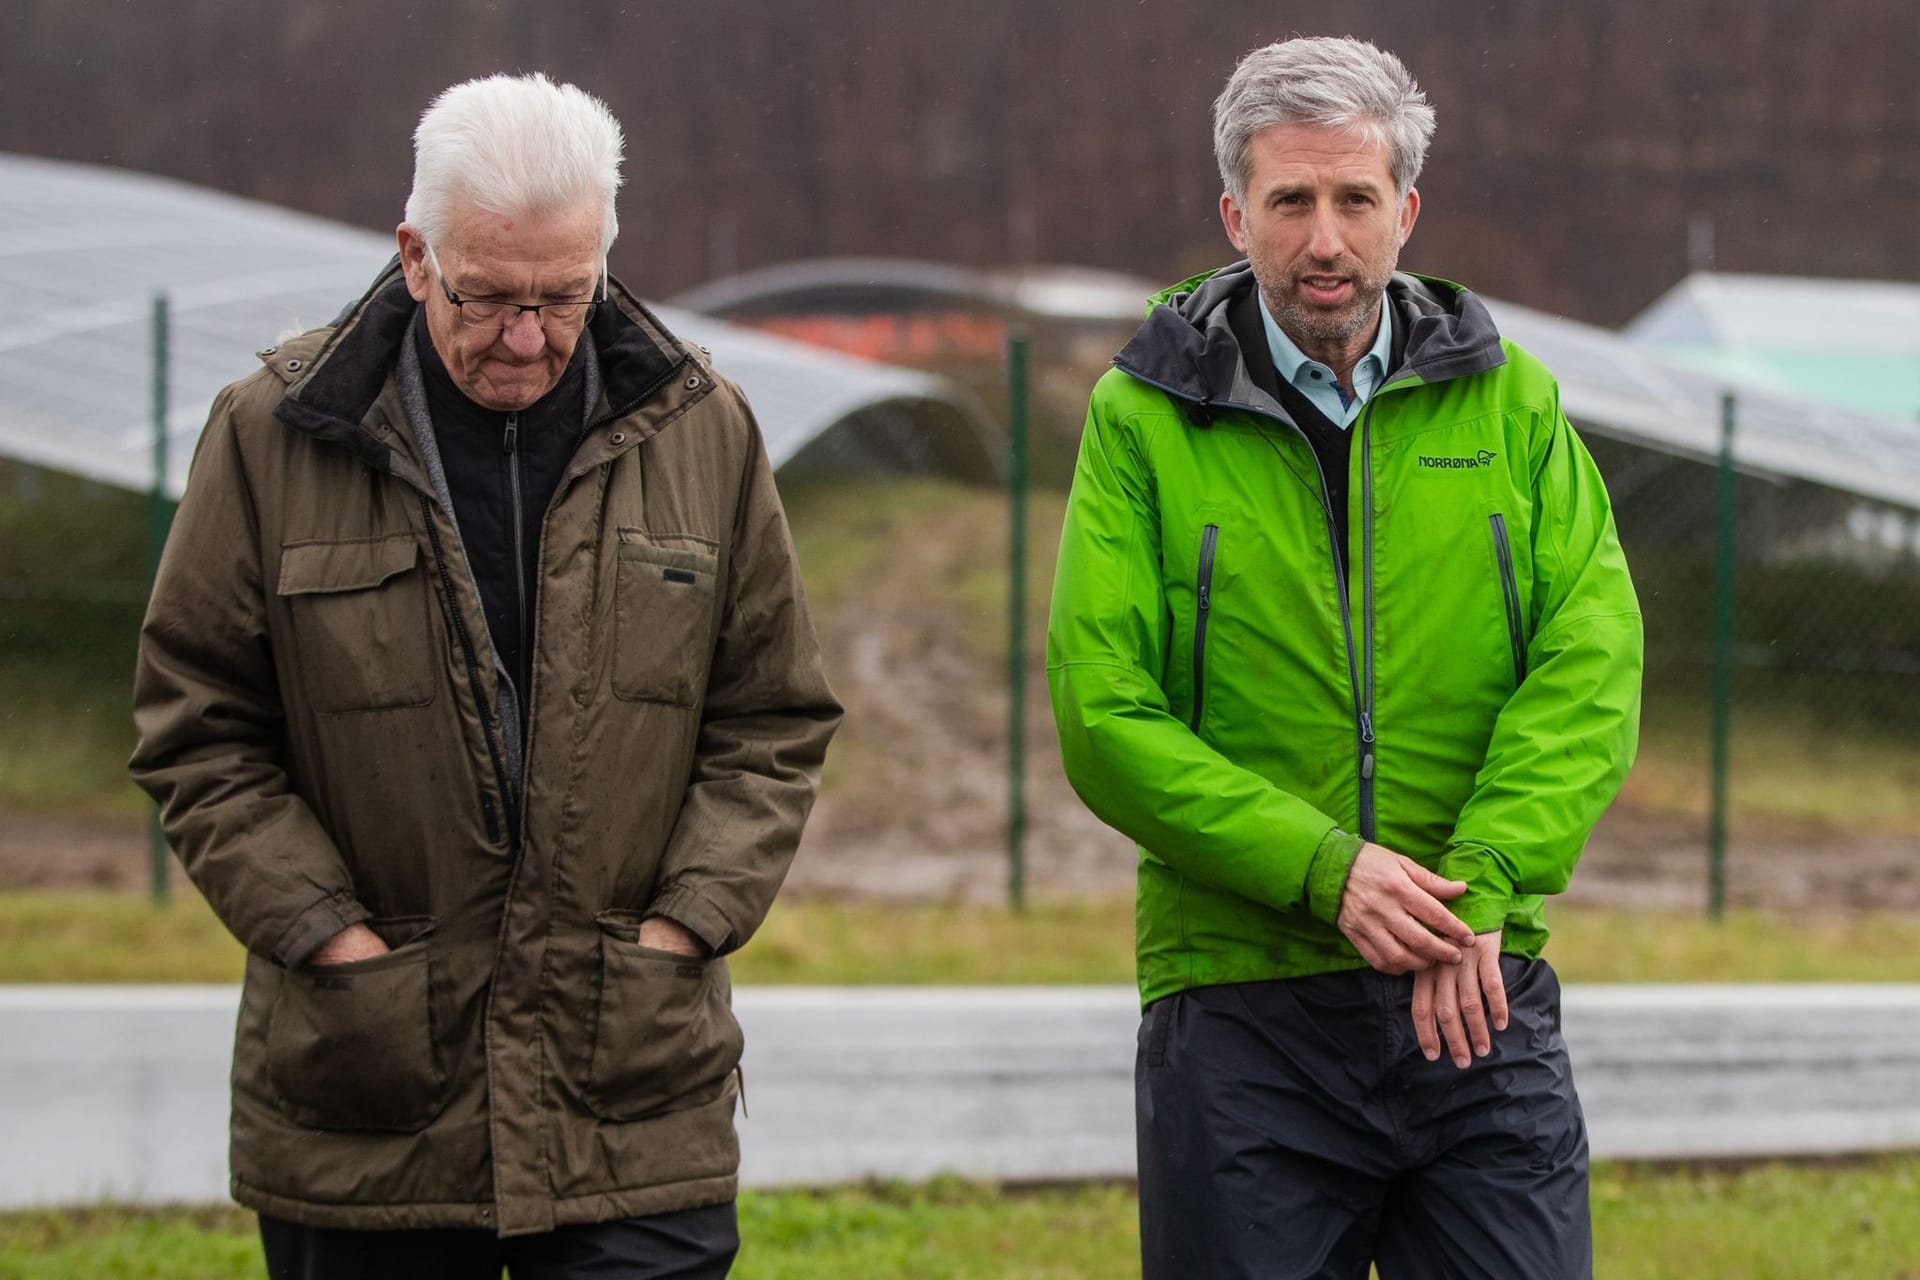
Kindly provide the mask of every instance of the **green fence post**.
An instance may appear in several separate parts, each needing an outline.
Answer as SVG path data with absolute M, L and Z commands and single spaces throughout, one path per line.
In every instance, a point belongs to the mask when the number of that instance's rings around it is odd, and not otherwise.
M 153 470 L 150 497 L 150 587 L 156 573 L 169 529 L 171 510 L 166 481 L 168 466 L 169 352 L 169 304 L 165 292 L 154 295 L 152 315 L 152 388 Z M 151 897 L 156 906 L 164 906 L 169 900 L 168 851 L 157 808 L 151 812 L 149 827 Z
M 1734 468 L 1735 396 L 1727 391 L 1721 398 L 1722 433 L 1715 488 L 1715 553 L 1713 599 L 1713 659 L 1711 689 L 1711 768 L 1708 844 L 1708 915 L 1716 921 L 1724 915 L 1730 720 L 1733 696 L 1735 624 L 1736 617 L 1735 566 L 1737 531 L 1736 480 Z
M 1009 399 L 1009 666 L 1009 796 L 1008 825 L 1009 899 L 1014 910 L 1024 909 L 1025 778 L 1026 600 L 1026 553 L 1028 346 L 1026 336 L 1016 333 L 1008 338 Z

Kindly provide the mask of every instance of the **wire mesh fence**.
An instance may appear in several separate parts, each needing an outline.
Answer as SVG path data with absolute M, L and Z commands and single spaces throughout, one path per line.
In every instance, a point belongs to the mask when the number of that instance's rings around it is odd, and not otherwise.
M 1856 837 L 1909 839 L 1920 855 L 1920 494 L 1911 509 L 1861 498 L 1822 486 L 1734 469 L 1735 522 L 1728 541 L 1716 530 L 1715 465 L 1589 435 L 1588 442 L 1607 479 L 1646 619 L 1648 669 L 1638 794 L 1659 805 L 1704 815 L 1710 794 L 1710 745 L 1715 663 L 1723 664 L 1730 678 L 1729 800 L 1730 854 L 1737 871 L 1742 845 L 1788 832 L 1810 841 L 1843 842 Z M 1722 555 L 1730 555 L 1734 589 L 1729 627 L 1716 633 L 1714 571 Z
M 1715 663 L 1728 663 L 1732 676 L 1729 813 L 1734 880 L 1746 845 L 1788 830 L 1810 841 L 1892 840 L 1920 853 L 1920 507 L 1872 501 L 1810 483 L 1737 470 L 1730 644 L 1717 644 L 1713 585 L 1720 544 L 1715 525 L 1715 463 L 1629 444 L 1586 429 L 1583 433 L 1607 479 L 1646 617 L 1648 673 L 1641 760 L 1629 785 L 1629 801 L 1697 826 L 1704 849 L 1711 788 L 1711 737 Z M 52 814 L 111 824 L 123 835 L 125 873 L 84 870 L 78 879 L 146 885 L 145 803 L 126 779 L 123 765 L 132 746 L 130 672 L 149 570 L 152 517 L 150 497 L 16 462 L 0 461 L 0 886 L 35 882 L 36 866 L 70 883 L 71 853 L 58 847 L 27 852 L 23 871 L 21 831 Z M 1035 464 L 1042 486 L 1059 488 L 1061 467 Z M 1032 566 L 1041 599 L 1050 564 Z M 1060 370 L 1040 368 L 1035 377 L 1059 381 Z

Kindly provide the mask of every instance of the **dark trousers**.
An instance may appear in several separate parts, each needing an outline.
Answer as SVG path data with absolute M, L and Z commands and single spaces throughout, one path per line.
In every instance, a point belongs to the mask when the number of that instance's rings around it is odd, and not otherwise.
M 1447 1055 L 1428 1063 L 1416 1043 L 1409 1010 L 1412 979 L 1368 970 L 1189 990 L 1155 1002 L 1142 1020 L 1136 1074 L 1143 1280 L 1365 1280 L 1374 1263 L 1382 1280 L 1590 1280 L 1592 1271 L 1586 1131 L 1560 1029 L 1558 981 L 1547 963 L 1508 956 L 1501 961 L 1511 1011 L 1507 1030 L 1492 1033 L 1492 1053 L 1462 1070 Z
M 261 1215 L 260 1226 L 269 1280 L 499 1280 L 504 1269 L 513 1280 L 723 1280 L 730 1269 L 739 1244 L 734 1203 L 594 1224 L 562 1227 L 547 1233 L 503 1239 L 485 1230 L 349 1230 L 309 1227 Z

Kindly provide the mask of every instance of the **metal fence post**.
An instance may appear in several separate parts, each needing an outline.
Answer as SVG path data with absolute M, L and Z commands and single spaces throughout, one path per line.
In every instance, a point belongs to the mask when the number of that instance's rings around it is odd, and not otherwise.
M 1010 904 L 1016 911 L 1024 908 L 1025 778 L 1026 603 L 1026 564 L 1028 341 L 1024 335 L 1016 333 L 1008 338 L 1009 401 L 1009 667 L 1009 780 L 1008 843 Z
M 152 380 L 153 471 L 150 495 L 150 588 L 157 571 L 169 529 L 171 513 L 167 487 L 168 458 L 169 374 L 169 302 L 165 292 L 154 295 L 152 317 Z M 151 896 L 155 906 L 164 906 L 169 899 L 168 851 L 157 808 L 150 815 L 149 831 Z
M 1724 392 L 1721 401 L 1721 442 L 1715 484 L 1715 552 L 1713 598 L 1713 648 L 1711 698 L 1710 808 L 1708 838 L 1708 915 L 1717 921 L 1724 915 L 1726 887 L 1727 796 L 1736 612 L 1735 563 L 1737 536 L 1736 476 L 1734 470 L 1734 441 L 1736 425 L 1736 402 L 1732 392 Z

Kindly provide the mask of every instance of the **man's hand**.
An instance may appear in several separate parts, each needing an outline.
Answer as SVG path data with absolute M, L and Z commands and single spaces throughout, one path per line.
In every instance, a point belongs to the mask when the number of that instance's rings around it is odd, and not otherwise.
M 363 923 L 357 923 L 349 926 L 326 941 L 310 955 L 306 962 L 306 967 L 320 967 L 371 958 L 387 953 L 390 949 L 382 939 Z
M 1342 893 L 1336 924 L 1370 966 L 1389 975 L 1425 970 L 1436 964 L 1455 965 L 1474 940 L 1470 928 L 1448 910 L 1443 902 L 1467 891 L 1465 882 L 1445 879 L 1408 858 L 1372 843 L 1365 843 L 1355 858 Z
M 638 946 L 704 959 L 708 954 L 707 946 L 689 930 L 674 920 L 660 916 L 650 916 L 640 922 L 637 939 Z
M 1474 1056 L 1485 1057 L 1491 1050 L 1488 1015 L 1495 1030 L 1504 1030 L 1508 1022 L 1508 1007 L 1499 965 L 1502 930 L 1475 936 L 1468 961 L 1452 968 L 1429 968 L 1414 975 L 1411 1011 L 1417 1038 L 1429 1062 L 1440 1058 L 1442 1036 L 1455 1066 L 1465 1069 Z

